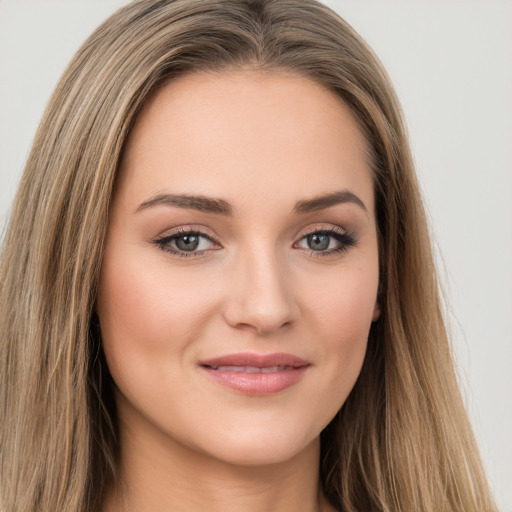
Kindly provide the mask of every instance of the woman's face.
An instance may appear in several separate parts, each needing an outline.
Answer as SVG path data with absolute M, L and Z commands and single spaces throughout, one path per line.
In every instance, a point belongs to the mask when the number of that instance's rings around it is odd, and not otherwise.
M 299 75 L 244 70 L 214 74 L 193 74 L 174 80 L 156 93 L 142 111 L 128 141 L 117 182 L 101 275 L 98 307 L 104 350 L 115 384 L 121 430 L 159 445 L 160 449 L 184 449 L 235 464 L 262 464 L 287 460 L 316 444 L 320 433 L 344 403 L 361 370 L 371 322 L 377 318 L 378 256 L 372 177 L 365 156 L 365 142 L 348 108 L 331 92 Z

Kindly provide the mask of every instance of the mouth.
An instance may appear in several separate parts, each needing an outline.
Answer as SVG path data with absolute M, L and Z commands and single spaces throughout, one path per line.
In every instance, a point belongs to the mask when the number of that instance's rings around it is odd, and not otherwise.
M 289 366 L 275 365 L 277 366 L 265 367 L 241 366 L 204 366 L 213 370 L 222 371 L 228 371 L 250 373 L 272 373 L 282 371 L 287 371 L 295 369 L 297 367 Z
M 242 354 L 232 354 L 199 362 L 199 368 L 215 382 L 239 393 L 255 396 L 264 396 L 278 393 L 298 383 L 302 378 L 307 369 L 311 366 L 309 362 L 294 355 L 282 353 L 264 355 L 244 353 Z

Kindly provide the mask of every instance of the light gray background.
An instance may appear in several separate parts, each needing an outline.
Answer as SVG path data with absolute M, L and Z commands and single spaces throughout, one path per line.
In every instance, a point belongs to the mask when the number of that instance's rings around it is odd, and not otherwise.
M 388 70 L 403 104 L 410 131 L 415 158 L 437 244 L 441 274 L 448 298 L 451 326 L 461 385 L 481 449 L 485 465 L 501 512 L 512 512 L 512 335 L 509 325 L 512 319 L 512 0 L 325 0 L 337 11 L 370 43 Z M 122 0 L 0 0 L 0 227 L 4 225 L 31 141 L 47 100 L 65 66 L 78 47 L 101 20 L 126 2 Z

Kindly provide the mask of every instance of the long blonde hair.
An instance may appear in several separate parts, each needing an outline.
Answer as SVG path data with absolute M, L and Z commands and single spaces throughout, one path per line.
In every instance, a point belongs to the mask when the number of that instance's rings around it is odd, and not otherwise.
M 307 76 L 339 95 L 351 107 L 371 148 L 379 234 L 381 318 L 372 326 L 365 362 L 360 376 L 346 403 L 321 435 L 321 482 L 327 498 L 342 511 L 380 511 L 477 512 L 495 511 L 457 385 L 441 308 L 428 232 L 401 112 L 387 75 L 370 49 L 345 21 L 315 0 L 138 0 L 121 9 L 96 30 L 77 53 L 58 84 L 42 119 L 18 190 L 3 247 L 0 270 L 0 511 L 99 511 L 105 486 L 116 477 L 117 436 L 112 384 L 103 360 L 94 309 L 111 197 L 122 149 L 139 110 L 151 92 L 177 75 L 196 70 L 216 70 L 249 65 L 259 69 L 285 69 Z

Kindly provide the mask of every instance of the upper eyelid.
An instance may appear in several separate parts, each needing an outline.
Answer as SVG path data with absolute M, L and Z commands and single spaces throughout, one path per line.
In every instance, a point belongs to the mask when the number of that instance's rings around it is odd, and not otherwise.
M 328 232 L 343 233 L 347 233 L 347 230 L 337 226 L 331 225 L 333 226 L 325 227 L 320 227 L 320 226 L 308 229 L 302 232 L 301 237 L 307 236 L 314 233 L 321 232 L 330 233 Z
M 175 228 L 166 229 L 160 234 L 155 237 L 154 240 L 162 240 L 168 238 L 170 238 L 184 234 L 197 234 L 205 237 L 210 239 L 215 242 L 220 243 L 218 240 L 219 237 L 215 235 L 212 231 L 204 226 L 192 225 L 187 225 L 183 226 L 179 226 Z
M 335 224 L 329 223 L 316 223 L 306 228 L 299 230 L 295 235 L 294 239 L 297 241 L 305 237 L 314 233 L 321 232 L 331 232 L 341 234 L 343 235 L 352 233 L 352 231 Z
M 338 228 L 339 229 L 333 228 L 318 228 L 310 231 L 304 232 L 297 240 L 294 245 L 301 241 L 305 238 L 313 234 L 318 233 L 322 233 L 337 239 L 341 241 L 340 239 L 351 239 L 355 242 L 357 242 L 357 237 L 355 233 L 344 229 Z M 338 239 L 336 235 L 340 235 Z
M 187 224 L 185 225 L 181 225 L 163 230 L 156 238 L 163 238 L 183 233 L 196 233 L 214 238 L 218 237 L 211 229 L 203 225 Z M 302 228 L 296 231 L 295 237 L 302 236 L 312 233 L 325 231 L 348 232 L 347 229 L 337 225 L 329 223 L 316 223 L 311 226 L 306 228 Z
M 211 229 L 203 225 L 198 225 L 190 224 L 188 225 L 183 225 L 173 228 L 167 229 L 160 234 L 153 238 L 153 240 L 161 240 L 184 234 L 192 233 L 204 236 L 216 243 L 221 244 L 220 239 Z M 331 232 L 343 234 L 353 234 L 352 231 L 337 225 L 329 223 L 318 223 L 304 229 L 304 228 L 297 231 L 293 238 L 297 241 L 308 235 L 319 232 Z
M 182 232 L 172 233 L 171 234 L 155 239 L 154 243 L 161 246 L 168 245 L 173 241 L 181 236 L 181 235 L 194 234 L 200 237 L 207 239 L 214 247 L 192 251 L 191 250 L 190 255 L 204 253 L 211 250 L 217 250 L 223 247 L 217 240 L 210 236 L 196 231 L 186 231 Z M 180 253 L 185 252 L 176 247 L 172 247 L 172 252 Z

